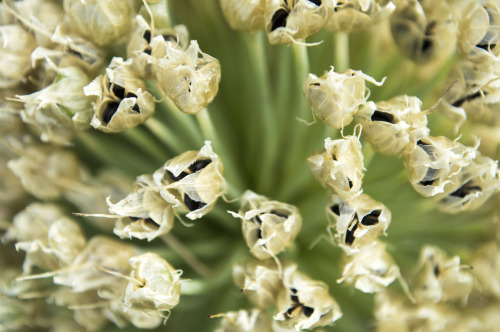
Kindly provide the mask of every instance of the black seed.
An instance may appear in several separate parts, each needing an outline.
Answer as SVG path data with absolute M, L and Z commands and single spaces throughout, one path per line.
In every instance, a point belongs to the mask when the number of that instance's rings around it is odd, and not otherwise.
M 261 224 L 262 224 L 262 221 L 259 215 L 256 215 L 253 219 L 256 223 Z
M 473 100 L 476 98 L 480 97 L 482 95 L 480 91 L 477 91 L 477 92 L 464 97 L 457 100 L 452 104 L 452 106 L 457 107 L 461 107 L 463 103 Z M 485 92 L 484 94 L 486 94 Z
M 436 179 L 432 180 L 425 181 L 423 180 L 419 182 L 420 185 L 427 186 L 432 185 L 435 181 Z
M 278 28 L 287 26 L 286 25 L 286 23 L 289 13 L 287 10 L 283 9 L 278 9 L 274 14 L 272 18 L 272 23 L 271 32 L 277 29 Z
M 110 87 L 111 91 L 117 98 L 121 100 L 121 99 L 125 98 L 125 91 L 124 87 L 121 86 L 117 84 L 111 84 L 110 82 Z
M 262 239 L 263 238 L 262 236 L 262 232 L 261 228 L 258 228 L 257 231 L 257 237 L 258 239 Z
M 332 205 L 330 208 L 330 209 L 335 215 L 339 216 L 340 214 L 340 208 L 338 204 L 334 204 L 336 205 Z
M 440 269 L 438 265 L 435 265 L 434 269 L 434 273 L 436 277 L 438 277 L 440 273 Z
M 136 103 L 132 108 L 132 110 L 138 113 L 140 113 L 140 109 L 138 105 Z
M 433 41 L 431 39 L 427 38 L 425 38 L 422 44 L 421 51 L 424 53 L 426 53 L 432 50 L 433 46 Z
M 286 215 L 282 213 L 280 213 L 274 210 L 271 210 L 269 213 L 285 219 L 287 219 L 289 216 L 290 215 Z
M 320 86 L 320 83 L 314 83 L 311 85 L 316 86 Z
M 418 183 L 424 186 L 432 185 L 436 180 L 436 176 L 439 171 L 439 170 L 431 168 L 429 168 L 424 178 Z
M 102 119 L 103 121 L 106 125 L 109 123 L 116 112 L 119 106 L 119 103 L 115 102 L 109 102 L 106 106 L 106 107 L 102 115 Z
M 174 173 L 171 173 L 171 172 L 167 170 L 167 173 L 172 180 L 174 181 L 178 181 L 182 179 L 188 175 L 188 173 L 184 172 L 184 171 L 180 173 L 177 177 L 172 174 Z
M 352 181 L 348 178 L 347 177 L 349 188 L 352 189 L 353 185 Z
M 433 157 L 433 153 L 434 147 L 428 143 L 425 142 L 421 140 L 420 139 L 417 143 L 417 145 L 421 148 L 431 157 Z
M 137 95 L 131 92 L 127 92 L 126 96 L 124 97 L 129 98 L 137 98 Z
M 362 224 L 366 226 L 371 226 L 376 224 L 380 221 L 378 220 L 382 212 L 382 210 L 378 209 L 379 210 L 374 210 L 362 218 L 361 223 Z
M 470 194 L 474 192 L 481 191 L 481 187 L 477 186 L 471 186 L 471 181 L 469 181 L 463 185 L 454 192 L 450 194 L 450 196 L 454 196 L 456 197 L 463 198 Z
M 81 59 L 83 59 L 83 57 L 81 53 L 70 48 L 68 48 L 68 53 L 69 53 L 78 57 Z
M 349 245 L 352 245 L 355 239 L 354 234 L 358 226 L 358 220 L 357 215 L 356 215 L 351 223 L 351 225 L 349 225 L 349 227 L 346 233 L 345 239 L 345 243 Z M 352 229 L 349 229 L 352 224 L 355 222 L 354 227 L 353 225 Z
M 430 145 L 430 144 L 425 142 L 421 140 L 420 139 L 417 143 L 417 145 L 421 146 Z
M 289 308 L 286 312 L 287 313 L 285 313 L 288 318 L 291 318 L 291 316 L 297 307 L 293 307 Z
M 141 218 L 131 216 L 129 217 L 132 221 L 136 221 L 140 219 L 141 219 Z
M 291 298 L 292 302 L 299 303 L 299 300 L 297 295 L 291 295 Z
M 304 314 L 306 317 L 310 317 L 313 313 L 314 312 L 314 308 L 306 306 L 304 306 L 303 309 Z
M 151 42 L 151 31 L 149 30 L 145 30 L 143 34 L 143 39 L 145 39 L 148 44 Z
M 189 170 L 194 173 L 195 173 L 201 170 L 210 164 L 213 161 L 210 159 L 206 159 L 204 160 L 200 160 L 195 162 L 189 166 Z
M 174 35 L 172 35 L 162 34 L 163 39 L 168 42 L 168 41 L 172 42 L 177 43 L 177 37 Z
M 373 121 L 381 121 L 390 123 L 394 123 L 394 117 L 393 115 L 389 113 L 383 112 L 377 110 L 372 114 L 371 119 Z
M 317 6 L 321 6 L 322 1 L 320 0 L 309 0 L 309 2 L 311 2 L 315 4 Z
M 187 207 L 190 211 L 194 211 L 202 208 L 207 205 L 207 204 L 201 201 L 197 201 L 193 200 L 186 194 L 184 194 L 184 202 Z
M 153 54 L 152 53 L 152 49 L 149 47 L 147 47 L 143 52 L 149 55 Z
M 297 289 L 293 288 L 290 288 L 291 293 L 296 294 L 297 293 Z

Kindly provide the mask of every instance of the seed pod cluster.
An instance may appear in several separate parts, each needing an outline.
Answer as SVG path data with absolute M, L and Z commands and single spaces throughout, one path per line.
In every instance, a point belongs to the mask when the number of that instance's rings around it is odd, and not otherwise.
M 351 1 L 339 0 L 334 9 L 334 13 L 330 16 L 325 28 L 332 31 L 337 31 L 349 33 L 367 28 L 368 26 L 376 24 L 388 18 L 395 9 L 396 7 L 392 1 L 366 0 L 359 0 Z

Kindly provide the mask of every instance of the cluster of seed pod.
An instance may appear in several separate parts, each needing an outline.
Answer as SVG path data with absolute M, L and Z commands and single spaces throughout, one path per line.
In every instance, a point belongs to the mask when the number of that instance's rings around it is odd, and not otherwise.
M 272 259 L 264 260 L 247 259 L 235 265 L 233 269 L 233 276 L 235 284 L 239 286 L 255 308 L 250 310 L 242 310 L 236 313 L 232 312 L 216 316 L 224 317 L 216 331 L 227 332 L 239 330 L 244 331 L 299 331 L 329 325 L 343 316 L 338 305 L 328 292 L 328 286 L 323 282 L 314 280 L 297 270 L 297 265 L 287 261 L 280 268 Z M 275 307 L 272 323 L 265 311 L 271 306 Z M 251 311 L 253 320 L 244 319 L 249 315 Z
M 173 226 L 175 217 L 180 212 L 188 211 L 186 215 L 191 221 L 200 218 L 209 212 L 223 193 L 225 185 L 223 174 L 223 166 L 219 157 L 213 152 L 209 141 L 207 141 L 200 151 L 187 151 L 169 160 L 153 174 L 140 175 L 136 180 L 134 188 L 131 193 L 117 203 L 113 203 L 108 199 L 109 212 L 118 218 L 113 232 L 121 238 L 133 238 L 146 239 L 150 241 L 169 232 Z
M 122 327 L 130 323 L 140 328 L 154 328 L 161 324 L 167 312 L 178 304 L 180 293 L 180 279 L 181 271 L 175 269 L 161 257 L 153 253 L 145 253 L 138 256 L 135 247 L 101 236 L 95 236 L 88 241 L 77 223 L 66 216 L 58 206 L 51 204 L 31 203 L 27 209 L 17 214 L 1 241 L 16 241 L 16 250 L 21 250 L 26 254 L 22 273 L 15 284 L 18 289 L 26 288 L 25 291 L 16 291 L 16 296 L 21 298 L 30 290 L 33 280 L 53 277 L 53 283 L 43 284 L 35 290 L 56 305 L 73 307 L 76 322 L 88 330 L 99 330 L 110 320 Z
M 258 30 L 265 29 L 271 44 L 285 44 L 302 42 L 309 36 L 314 34 L 324 27 L 333 31 L 349 32 L 361 29 L 388 16 L 394 9 L 394 4 L 390 1 L 369 0 L 367 1 L 315 0 L 219 0 L 225 17 L 233 29 L 249 31 L 253 32 Z

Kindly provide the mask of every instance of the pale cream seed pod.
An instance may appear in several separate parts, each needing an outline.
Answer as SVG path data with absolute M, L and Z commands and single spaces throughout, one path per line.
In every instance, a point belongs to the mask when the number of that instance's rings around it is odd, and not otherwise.
M 362 105 L 366 104 L 369 95 L 369 91 L 365 84 L 365 80 L 378 86 L 382 85 L 385 79 L 380 82 L 361 72 L 350 69 L 342 73 L 336 73 L 333 67 L 320 78 L 310 73 L 303 85 L 303 93 L 308 104 L 311 108 L 316 116 L 320 118 L 326 125 L 336 129 L 340 129 L 348 125 L 352 122 L 354 115 Z
M 421 112 L 421 101 L 416 97 L 412 97 L 405 95 L 401 95 L 393 98 L 389 100 L 376 103 L 370 102 L 362 106 L 356 115 L 356 121 L 362 125 L 362 133 L 366 140 L 371 143 L 375 151 L 385 155 L 399 155 L 410 142 L 410 138 L 411 132 L 418 130 L 420 135 L 424 136 L 428 135 L 427 120 L 426 114 Z
M 266 5 L 266 0 L 220 0 L 221 9 L 225 18 L 233 29 L 246 31 L 250 32 L 254 32 L 265 28 L 264 16 Z
M 260 308 L 264 309 L 276 303 L 277 296 L 282 287 L 281 275 L 275 261 L 270 259 L 263 261 L 250 258 L 238 263 L 233 266 L 233 278 L 234 282 L 241 290 L 252 304 Z
M 165 319 L 160 311 L 152 311 L 136 310 L 131 308 L 125 307 L 123 303 L 123 299 L 115 299 L 110 302 L 109 308 L 106 312 L 106 316 L 117 326 L 120 328 L 126 328 L 129 323 L 140 329 L 153 329 L 159 327 Z
M 220 64 L 218 60 L 201 51 L 196 41 L 191 41 L 189 47 L 185 50 L 180 49 L 176 44 L 170 43 L 165 43 L 165 57 L 156 60 L 153 70 L 159 87 L 175 104 L 182 112 L 190 114 L 196 114 L 204 108 L 213 100 L 217 93 L 221 75 L 221 71 Z
M 222 317 L 220 323 L 213 332 L 272 332 L 271 323 L 267 314 L 259 309 L 250 309 L 248 310 L 240 310 L 236 312 L 229 312 L 212 316 L 210 317 Z
M 94 111 L 94 115 L 91 121 L 91 125 L 97 129 L 106 132 L 119 132 L 138 125 L 144 122 L 153 115 L 155 107 L 155 102 L 153 97 L 146 89 L 145 84 L 133 70 L 131 60 L 123 61 L 123 59 L 114 57 L 106 70 L 106 75 L 100 75 L 88 85 L 84 87 L 84 92 L 86 96 L 93 96 L 94 101 L 93 105 Z
M 357 197 L 346 199 L 336 195 L 332 195 L 327 206 L 327 213 L 333 217 L 336 222 L 328 227 L 336 230 L 335 237 L 339 246 L 343 249 L 346 254 L 351 255 L 358 253 L 364 247 L 369 247 L 376 242 L 379 236 L 386 235 L 386 231 L 391 221 L 391 212 L 386 206 L 365 194 L 362 194 Z
M 362 179 L 364 175 L 363 155 L 361 148 L 361 144 L 358 136 L 347 136 L 343 138 L 335 140 L 329 138 L 325 139 L 325 152 L 311 156 L 306 160 L 313 175 L 322 186 L 343 197 L 354 197 L 358 195 L 362 192 Z
M 241 199 L 241 210 L 237 213 L 229 211 L 234 217 L 242 219 L 242 229 L 243 235 L 251 253 L 259 259 L 266 259 L 271 257 L 275 257 L 294 241 L 300 230 L 302 223 L 302 218 L 298 209 L 294 206 L 284 203 L 270 200 L 266 197 L 247 190 L 243 195 Z
M 265 7 L 265 21 L 266 29 L 270 43 L 274 45 L 302 42 L 309 36 L 319 31 L 326 23 L 330 14 L 333 12 L 337 0 L 267 0 Z
M 472 272 L 478 284 L 478 287 L 480 291 L 487 295 L 500 299 L 500 244 L 496 241 L 491 241 L 481 246 L 474 254 L 470 265 L 473 266 Z
M 279 326 L 296 330 L 297 331 L 330 325 L 343 316 L 338 305 L 334 299 L 329 295 L 328 286 L 323 282 L 314 280 L 297 270 L 296 264 L 287 264 L 283 269 L 283 283 L 284 287 L 280 292 L 277 299 L 276 308 L 274 319 Z
M 164 200 L 169 203 L 175 208 L 187 209 L 189 211 L 186 216 L 192 220 L 200 218 L 209 212 L 213 207 L 219 197 L 223 195 L 225 188 L 225 181 L 223 177 L 223 165 L 218 155 L 213 152 L 210 141 L 206 141 L 205 144 L 200 151 L 188 151 L 166 162 L 164 166 L 156 171 L 153 175 L 154 180 L 157 186 L 161 187 L 160 193 Z

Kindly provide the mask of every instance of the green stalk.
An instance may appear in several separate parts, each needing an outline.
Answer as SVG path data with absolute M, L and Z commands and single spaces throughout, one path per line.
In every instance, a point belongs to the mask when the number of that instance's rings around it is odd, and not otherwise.
M 158 120 L 154 118 L 150 118 L 143 124 L 148 128 L 150 132 L 154 135 L 168 148 L 175 153 L 179 154 L 184 151 L 188 150 L 188 146 L 185 141 L 182 140 L 171 131 L 168 127 Z

